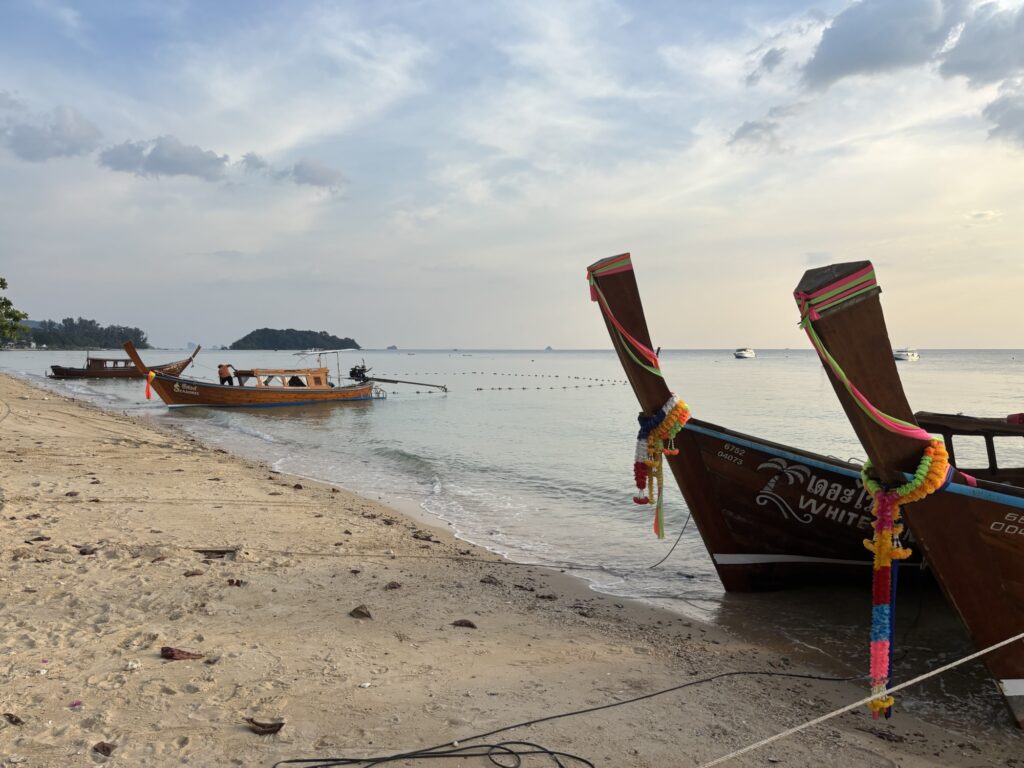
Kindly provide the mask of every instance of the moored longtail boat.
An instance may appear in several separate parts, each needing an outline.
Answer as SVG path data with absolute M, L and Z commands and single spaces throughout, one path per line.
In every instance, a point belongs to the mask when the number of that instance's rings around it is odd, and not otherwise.
M 669 450 L 665 456 L 725 588 L 731 591 L 767 590 L 843 581 L 856 583 L 869 577 L 870 563 L 860 541 L 870 533 L 870 495 L 860 487 L 859 465 L 775 443 L 692 418 L 661 447 Z M 650 338 L 629 253 L 595 263 L 587 269 L 592 299 L 599 304 L 614 347 L 642 409 L 640 420 L 645 429 L 673 397 L 664 378 Z M 651 485 L 649 494 L 644 486 L 635 500 L 655 508 L 656 532 L 660 532 L 659 458 L 648 456 L 646 436 L 638 447 L 638 485 Z
M 871 685 L 877 696 L 872 709 L 887 712 L 892 700 L 887 693 L 892 622 L 889 610 L 896 584 L 891 572 L 903 553 L 898 541 L 901 514 L 940 585 L 979 648 L 987 648 L 1024 632 L 1024 489 L 977 480 L 947 465 L 944 445 L 919 427 L 905 396 L 891 350 L 872 263 L 856 262 L 809 270 L 795 291 L 803 325 L 817 350 L 847 416 L 868 456 L 864 480 L 875 496 L 875 537 L 867 544 L 874 554 Z M 985 663 L 1000 687 L 1018 725 L 1024 728 L 1024 639 L 985 655 Z
M 151 388 L 171 408 L 193 406 L 237 408 L 260 408 L 360 401 L 376 397 L 372 381 L 346 386 L 336 386 L 330 382 L 328 368 L 282 369 L 255 369 L 235 372 L 244 385 L 235 386 L 178 377 L 147 369 L 131 342 L 126 342 L 124 348 L 136 365 L 148 374 L 147 399 Z
M 137 366 L 131 359 L 119 358 L 106 358 L 96 357 L 87 354 L 85 367 L 80 368 L 52 365 L 50 378 L 59 379 L 88 378 L 144 378 L 146 373 Z M 189 356 L 185 359 L 152 367 L 151 370 L 175 376 L 179 375 L 191 364 L 202 347 L 197 346 Z

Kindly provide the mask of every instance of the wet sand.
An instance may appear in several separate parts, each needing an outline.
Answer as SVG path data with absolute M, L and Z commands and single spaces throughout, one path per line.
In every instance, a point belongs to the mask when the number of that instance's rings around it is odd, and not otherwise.
M 635 697 L 715 674 L 737 670 L 832 674 L 739 634 L 633 601 L 597 595 L 579 581 L 547 569 L 512 564 L 393 510 L 339 489 L 283 475 L 139 419 L 116 416 L 0 375 L 0 765 L 267 766 L 287 758 L 389 754 L 454 741 L 515 723 Z M 508 731 L 484 741 L 525 740 L 585 757 L 598 766 L 695 766 L 863 696 L 864 684 L 738 675 L 623 706 Z M 975 733 L 905 714 L 879 724 L 857 711 L 738 760 L 731 765 L 961 766 L 1024 766 L 1024 739 L 1008 725 Z M 274 736 L 251 733 L 246 718 L 286 723 Z M 487 765 L 485 758 L 431 760 L 421 766 Z M 203 658 L 171 661 L 160 657 L 164 646 L 194 652 Z M 114 746 L 110 757 L 93 750 L 101 742 Z M 523 767 L 554 764 L 532 757 Z M 364 605 L 369 619 L 349 614 Z

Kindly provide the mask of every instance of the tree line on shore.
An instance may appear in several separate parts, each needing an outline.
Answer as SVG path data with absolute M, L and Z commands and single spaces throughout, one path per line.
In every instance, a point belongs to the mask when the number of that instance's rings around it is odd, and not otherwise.
M 9 298 L 0 293 L 0 346 L 7 344 L 42 347 L 53 349 L 117 349 L 128 339 L 139 349 L 150 348 L 145 332 L 135 327 L 112 325 L 103 326 L 94 320 L 82 318 L 66 318 L 59 322 L 47 320 L 26 325 L 27 313 L 17 310 Z M 233 343 L 229 348 L 235 350 L 291 349 L 361 349 L 352 338 L 335 336 L 324 331 L 261 328 L 250 333 Z M 7 281 L 0 276 L 0 292 L 7 289 Z

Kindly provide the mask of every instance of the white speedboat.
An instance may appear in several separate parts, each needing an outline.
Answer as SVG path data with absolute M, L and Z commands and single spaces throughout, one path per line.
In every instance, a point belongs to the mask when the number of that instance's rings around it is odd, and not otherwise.
M 755 358 L 756 354 L 754 350 L 750 348 L 739 348 L 734 351 L 734 357 L 738 359 L 742 359 Z
M 908 348 L 902 348 L 893 350 L 894 359 L 898 361 L 917 361 L 920 359 L 920 355 L 916 349 Z

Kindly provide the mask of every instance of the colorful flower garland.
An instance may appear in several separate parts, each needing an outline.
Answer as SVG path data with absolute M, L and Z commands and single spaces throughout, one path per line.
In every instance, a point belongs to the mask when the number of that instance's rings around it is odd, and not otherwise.
M 944 487 L 950 482 L 953 469 L 948 460 L 948 454 L 942 441 L 931 439 L 912 480 L 890 491 L 869 476 L 872 466 L 869 460 L 862 468 L 861 477 L 865 489 L 873 495 L 874 535 L 872 541 L 864 540 L 865 547 L 873 553 L 872 614 L 870 652 L 870 672 L 871 692 L 877 697 L 868 704 L 875 720 L 883 712 L 886 718 L 890 717 L 894 699 L 885 692 L 891 679 L 893 640 L 895 621 L 895 599 L 896 569 L 899 561 L 910 556 L 911 550 L 900 545 L 899 536 L 902 531 L 900 506 L 923 498 Z
M 679 450 L 675 448 L 674 438 L 683 428 L 690 418 L 690 412 L 685 402 L 673 395 L 654 416 L 647 417 L 643 413 L 639 417 L 640 429 L 638 433 L 634 467 L 635 482 L 640 493 L 632 499 L 637 504 L 650 504 L 653 496 L 656 500 L 654 531 L 659 538 L 664 538 L 663 497 L 663 455 L 678 455 Z

